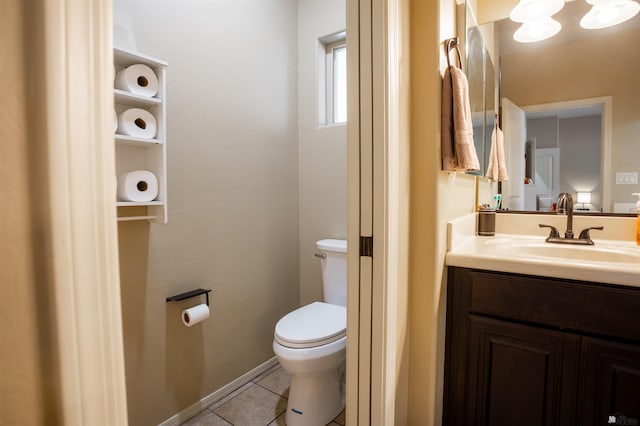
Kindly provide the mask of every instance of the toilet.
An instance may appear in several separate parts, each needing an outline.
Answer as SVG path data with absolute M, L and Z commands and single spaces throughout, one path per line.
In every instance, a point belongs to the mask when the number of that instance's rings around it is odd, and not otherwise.
M 324 426 L 329 423 L 345 408 L 346 317 L 347 245 L 345 240 L 325 239 L 317 242 L 317 257 L 321 258 L 324 301 L 312 303 L 294 310 L 279 320 L 275 327 L 273 347 L 276 356 L 282 367 L 291 374 L 291 380 L 287 410 L 285 416 L 287 426 Z

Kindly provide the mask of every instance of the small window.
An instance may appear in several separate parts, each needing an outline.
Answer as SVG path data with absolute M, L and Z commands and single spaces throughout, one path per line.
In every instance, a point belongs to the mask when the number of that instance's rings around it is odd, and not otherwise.
M 321 57 L 319 73 L 319 121 L 321 125 L 328 125 L 344 123 L 347 121 L 347 53 L 345 32 L 340 32 L 320 39 L 321 53 L 318 57 Z

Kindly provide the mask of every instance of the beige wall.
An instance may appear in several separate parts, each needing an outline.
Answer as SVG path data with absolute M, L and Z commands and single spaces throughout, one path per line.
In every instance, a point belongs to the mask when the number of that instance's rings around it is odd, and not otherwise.
M 477 0 L 478 22 L 481 24 L 498 20 L 508 17 L 511 10 L 517 5 L 519 0 Z
M 3 41 L 3 54 L 7 58 L 0 63 L 0 85 L 3 95 L 1 99 L 0 154 L 2 161 L 0 175 L 4 184 L 0 186 L 0 196 L 5 206 L 0 223 L 0 258 L 1 284 L 5 305 L 0 312 L 1 326 L 0 347 L 0 400 L 2 404 L 0 411 L 0 424 L 40 424 L 43 420 L 40 369 L 40 361 L 37 350 L 39 342 L 37 317 L 33 314 L 36 310 L 36 278 L 32 267 L 34 248 L 31 233 L 32 226 L 31 219 L 32 206 L 29 191 L 28 135 L 26 131 L 27 109 L 23 49 L 25 43 L 21 29 L 22 13 L 20 0 L 2 2 L 0 9 L 0 37 Z
M 275 322 L 299 304 L 297 124 L 297 1 L 279 0 L 264 2 L 213 2 L 207 1 L 171 2 L 116 0 L 116 40 L 135 40 L 138 51 L 167 60 L 168 184 L 169 224 L 121 223 L 119 229 L 127 386 L 130 424 L 158 424 L 274 356 L 271 345 Z M 203 323 L 186 329 L 180 321 L 180 311 L 201 300 L 165 304 L 165 297 L 199 287 L 211 288 L 212 316 Z
M 58 364 L 53 320 L 54 314 L 51 308 L 53 289 L 50 280 L 49 266 L 46 262 L 50 241 L 46 218 L 48 214 L 46 152 L 42 95 L 45 89 L 42 76 L 28 71 L 41 69 L 42 57 L 42 4 L 36 1 L 8 0 L 0 2 L 0 39 L 2 43 L 2 59 L 0 63 L 0 92 L 0 162 L 0 198 L 3 203 L 0 225 L 0 288 L 5 302 L 0 310 L 0 425 L 61 424 L 59 393 Z
M 347 193 L 346 125 L 319 126 L 318 121 L 318 38 L 345 30 L 346 22 L 346 9 L 345 0 L 299 0 L 298 51 L 299 75 L 298 85 L 299 95 L 299 142 L 298 161 L 299 183 L 299 211 L 300 305 L 322 299 L 322 285 L 319 261 L 313 255 L 316 250 L 315 243 L 318 239 L 329 238 L 346 239 L 347 217 Z
M 425 2 L 421 0 L 411 0 L 411 84 L 412 88 L 411 109 L 412 148 L 411 157 L 411 186 L 410 307 L 410 336 L 408 425 L 441 424 L 444 363 L 444 346 L 446 291 L 446 274 L 444 264 L 446 249 L 446 222 L 452 219 L 473 212 L 475 199 L 475 177 L 463 174 L 451 175 L 440 170 L 440 116 L 441 70 L 446 62 L 442 50 L 442 40 L 455 35 L 455 1 L 443 0 L 439 2 Z

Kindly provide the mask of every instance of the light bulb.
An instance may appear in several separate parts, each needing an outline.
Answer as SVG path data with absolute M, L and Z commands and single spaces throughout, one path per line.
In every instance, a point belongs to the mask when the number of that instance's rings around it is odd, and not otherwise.
M 526 22 L 530 20 L 538 19 L 544 17 L 549 17 L 561 10 L 564 5 L 564 0 L 520 0 L 520 1 L 509 14 L 510 19 L 516 22 Z
M 544 40 L 553 36 L 559 32 L 561 28 L 561 24 L 550 17 L 545 17 L 535 20 L 526 22 L 514 33 L 513 37 L 517 42 L 528 43 Z
M 588 2 L 594 5 L 591 9 L 580 21 L 580 26 L 586 29 L 596 29 L 603 28 L 619 24 L 633 18 L 640 10 L 640 4 L 634 1 L 628 0 L 612 0 L 598 1 L 592 0 Z

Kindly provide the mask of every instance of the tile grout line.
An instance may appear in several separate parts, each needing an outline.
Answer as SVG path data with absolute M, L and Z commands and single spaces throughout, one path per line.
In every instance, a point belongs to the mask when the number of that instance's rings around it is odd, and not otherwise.
M 288 403 L 288 398 L 281 395 L 274 391 L 263 386 L 258 383 L 254 383 L 258 386 L 281 398 L 285 399 Z M 269 421 L 265 426 L 269 425 L 278 419 L 282 414 L 286 413 L 287 409 L 287 406 L 285 406 L 285 409 L 280 413 L 276 415 L 276 417 Z
M 256 385 L 280 397 L 288 401 L 288 397 L 285 397 L 285 396 L 278 393 L 264 386 L 259 384 L 260 383 L 255 383 L 255 385 Z

